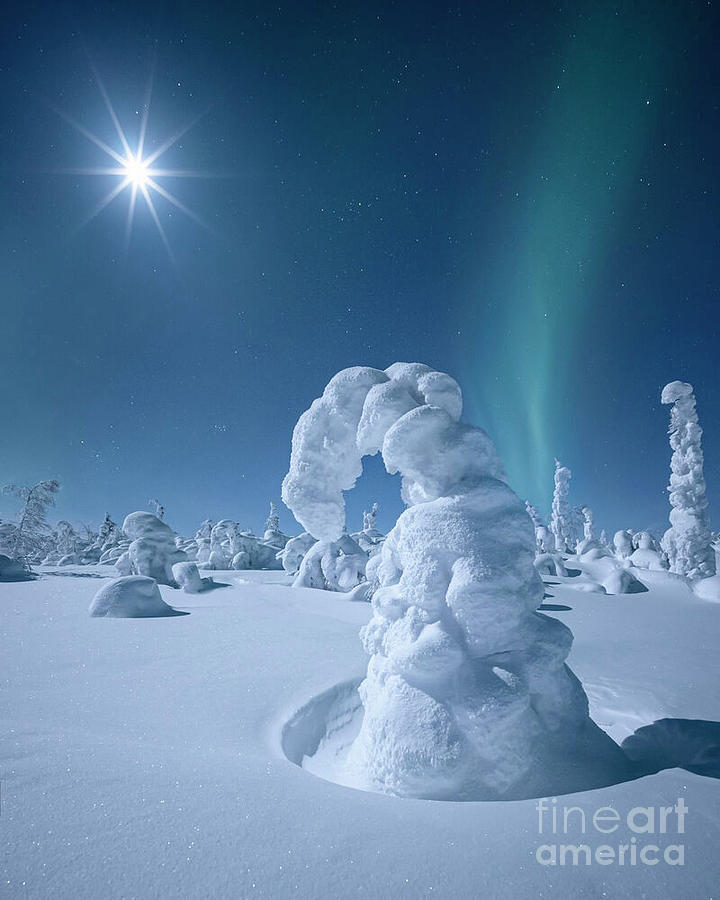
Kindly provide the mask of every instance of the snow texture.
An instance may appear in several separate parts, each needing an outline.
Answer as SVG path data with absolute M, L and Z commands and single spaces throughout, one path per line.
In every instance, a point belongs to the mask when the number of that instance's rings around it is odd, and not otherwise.
M 534 566 L 535 534 L 524 505 L 506 484 L 503 467 L 486 432 L 459 421 L 462 405 L 460 389 L 453 379 L 419 364 L 396 364 L 384 371 L 359 367 L 341 371 L 300 418 L 294 432 L 290 470 L 283 483 L 283 499 L 300 522 L 322 542 L 308 552 L 301 567 L 316 573 L 328 544 L 341 538 L 345 519 L 342 492 L 351 488 L 362 469 L 362 455 L 381 451 L 387 471 L 402 475 L 402 496 L 408 506 L 384 542 L 374 571 L 373 618 L 360 634 L 371 659 L 359 691 L 365 711 L 361 729 L 347 756 L 348 777 L 358 786 L 407 796 L 431 798 L 508 797 L 536 780 L 540 785 L 554 754 L 580 754 L 594 733 L 583 688 L 565 665 L 573 635 L 562 623 L 536 612 L 545 591 Z M 560 498 L 566 502 L 568 473 L 560 475 Z M 554 512 L 561 523 L 562 504 Z
M 664 387 L 661 396 L 662 404 L 672 404 L 669 432 L 672 451 L 670 482 L 668 488 L 672 510 L 669 517 L 671 525 L 662 539 L 662 547 L 668 558 L 670 571 L 694 579 L 715 575 L 715 562 L 707 516 L 706 488 L 703 470 L 702 432 L 695 409 L 696 403 L 692 385 L 675 380 Z

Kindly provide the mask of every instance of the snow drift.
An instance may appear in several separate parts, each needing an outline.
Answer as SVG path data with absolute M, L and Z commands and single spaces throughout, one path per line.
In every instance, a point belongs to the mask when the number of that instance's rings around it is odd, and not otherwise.
M 94 597 L 89 609 L 90 615 L 94 617 L 129 618 L 155 617 L 185 615 L 186 613 L 176 610 L 163 601 L 157 584 L 151 577 L 132 575 L 116 579 L 103 586 Z

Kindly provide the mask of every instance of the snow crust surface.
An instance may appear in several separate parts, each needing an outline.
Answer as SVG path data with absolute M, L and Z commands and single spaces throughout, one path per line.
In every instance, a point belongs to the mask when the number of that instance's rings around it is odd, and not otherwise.
M 285 724 L 312 698 L 362 677 L 366 659 L 356 633 L 372 613 L 369 607 L 323 591 L 290 589 L 282 572 L 223 572 L 231 587 L 210 594 L 184 595 L 160 585 L 162 597 L 193 613 L 183 617 L 97 621 L 86 614 L 94 593 L 114 575 L 110 567 L 47 569 L 39 580 L 1 585 L 0 628 L 3 638 L 2 719 L 0 726 L 2 773 L 0 893 L 4 900 L 71 898 L 78 900 L 192 900 L 261 897 L 267 900 L 406 897 L 535 900 L 539 897 L 590 897 L 635 900 L 644 895 L 679 900 L 714 896 L 720 879 L 720 780 L 672 766 L 708 755 L 708 741 L 692 736 L 703 722 L 720 722 L 719 607 L 694 595 L 683 581 L 660 571 L 643 573 L 649 592 L 615 596 L 576 593 L 569 586 L 586 577 L 548 578 L 546 604 L 564 608 L 546 613 L 571 625 L 575 637 L 569 661 L 588 695 L 592 717 L 618 742 L 658 720 L 676 723 L 654 732 L 676 735 L 672 745 L 680 749 L 656 775 L 557 798 L 557 804 L 582 808 L 588 822 L 599 807 L 612 806 L 624 818 L 613 836 L 582 833 L 577 812 L 571 816 L 567 835 L 538 834 L 537 801 L 449 803 L 406 800 L 354 790 L 315 777 L 282 754 L 279 736 Z M 534 857 L 540 843 L 629 844 L 632 837 L 659 843 L 686 844 L 685 866 L 541 866 Z M 632 807 L 673 806 L 681 796 L 689 808 L 684 835 L 633 835 L 623 820 Z M 337 710 L 353 698 L 333 691 Z

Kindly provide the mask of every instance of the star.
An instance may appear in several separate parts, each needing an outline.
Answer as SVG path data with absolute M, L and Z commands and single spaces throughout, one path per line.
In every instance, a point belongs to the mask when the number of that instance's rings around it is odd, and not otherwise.
M 149 82 L 142 113 L 137 144 L 132 147 L 116 113 L 107 91 L 96 69 L 92 67 L 95 80 L 113 124 L 120 146 L 114 147 L 104 141 L 71 116 L 60 109 L 55 110 L 80 133 L 106 154 L 116 164 L 110 167 L 65 169 L 61 171 L 67 174 L 112 177 L 120 179 L 115 185 L 101 200 L 81 224 L 81 228 L 94 219 L 117 198 L 124 194 L 128 194 L 128 207 L 125 231 L 125 250 L 129 244 L 139 194 L 147 207 L 170 258 L 174 261 L 170 244 L 159 217 L 154 196 L 159 196 L 174 206 L 198 224 L 207 227 L 193 212 L 156 179 L 166 177 L 203 177 L 204 173 L 188 170 L 162 168 L 157 165 L 162 156 L 188 131 L 194 126 L 200 116 L 192 120 L 147 154 L 145 146 L 152 88 L 152 75 Z

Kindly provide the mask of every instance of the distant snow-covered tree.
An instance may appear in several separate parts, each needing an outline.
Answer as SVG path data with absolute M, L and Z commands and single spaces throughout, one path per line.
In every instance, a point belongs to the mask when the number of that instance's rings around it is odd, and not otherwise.
M 375 530 L 376 526 L 377 513 L 379 507 L 377 502 L 374 502 L 369 512 L 363 510 L 363 531 L 367 532 Z
M 556 459 L 554 479 L 555 485 L 552 504 L 552 513 L 550 525 L 550 529 L 555 539 L 555 547 L 558 552 L 566 552 L 571 544 L 570 523 L 570 508 L 568 500 L 570 479 L 572 474 L 570 469 L 562 465 L 560 460 Z
M 81 540 L 71 523 L 65 520 L 60 520 L 56 526 L 56 549 L 60 556 L 64 556 L 68 554 L 72 554 L 76 552 L 79 546 Z
M 119 538 L 119 533 L 117 525 L 111 518 L 109 513 L 106 513 L 105 518 L 99 529 L 99 536 L 103 544 L 110 542 L 116 542 Z
M 703 469 L 702 432 L 696 411 L 696 402 L 692 385 L 675 380 L 664 387 L 661 396 L 662 404 L 672 404 L 669 434 L 672 451 L 670 482 L 668 488 L 671 510 L 669 517 L 671 525 L 662 538 L 662 548 L 667 556 L 671 572 L 695 579 L 709 577 L 715 573 L 715 560 L 711 542 L 711 534 L 708 523 L 706 489 Z
M 46 547 L 50 529 L 46 520 L 47 509 L 55 503 L 55 496 L 61 486 L 57 480 L 46 480 L 30 486 L 9 485 L 4 488 L 5 492 L 14 496 L 20 500 L 22 505 L 14 533 L 12 537 L 11 554 L 14 558 L 27 559 L 41 553 Z
M 583 516 L 583 535 L 586 540 L 594 540 L 595 536 L 593 520 L 593 512 L 591 508 L 587 506 L 583 506 L 581 509 Z
M 163 520 L 165 511 L 164 508 L 157 499 L 152 499 L 148 501 L 148 505 L 152 510 L 158 519 Z
M 265 523 L 265 531 L 271 531 L 275 532 L 279 531 L 279 517 L 274 503 L 271 500 L 270 505 L 270 512 Z
M 526 510 L 532 521 L 534 526 L 536 529 L 542 526 L 543 524 L 542 520 L 538 511 L 536 507 L 526 500 L 525 505 Z
M 628 530 L 618 530 L 613 537 L 613 547 L 615 554 L 618 559 L 624 559 L 630 556 L 633 551 L 632 538 L 632 533 Z

